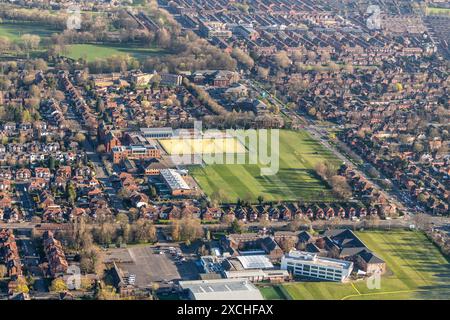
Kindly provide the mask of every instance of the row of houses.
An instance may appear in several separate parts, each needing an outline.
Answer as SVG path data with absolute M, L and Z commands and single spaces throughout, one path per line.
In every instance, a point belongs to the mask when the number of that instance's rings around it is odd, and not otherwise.
M 12 230 L 2 229 L 0 232 L 0 254 L 7 269 L 7 276 L 14 279 L 23 275 L 22 265 L 19 254 L 18 248 L 15 237 Z
M 46 257 L 48 264 L 48 271 L 49 275 L 53 278 L 64 275 L 66 273 L 69 266 L 65 256 L 63 248 L 59 240 L 55 239 L 52 231 L 46 231 L 43 236 L 43 246 Z
M 237 219 L 243 222 L 268 221 L 287 221 L 307 219 L 312 220 L 327 220 L 337 218 L 353 220 L 373 216 L 381 216 L 382 207 L 367 207 L 362 205 L 358 205 L 354 207 L 348 204 L 337 205 L 333 204 L 311 204 L 283 203 L 275 205 L 254 205 L 247 207 L 238 205 L 234 206 L 212 207 L 200 208 L 187 202 L 175 202 L 167 204 L 157 205 L 149 203 L 141 208 L 141 214 L 143 218 L 155 220 L 162 219 L 178 219 L 187 216 L 197 217 L 207 221 L 211 221 L 223 219 L 230 220 Z

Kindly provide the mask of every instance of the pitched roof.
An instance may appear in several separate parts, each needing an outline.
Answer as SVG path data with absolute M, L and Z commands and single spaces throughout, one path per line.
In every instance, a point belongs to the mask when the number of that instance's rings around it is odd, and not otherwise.
M 363 251 L 358 254 L 366 263 L 384 263 L 384 260 L 383 260 L 377 256 L 372 252 L 367 250 Z

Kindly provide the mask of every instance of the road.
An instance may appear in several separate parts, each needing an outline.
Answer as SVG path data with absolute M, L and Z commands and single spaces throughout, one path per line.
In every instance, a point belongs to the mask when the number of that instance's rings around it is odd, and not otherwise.
M 16 182 L 15 187 L 16 185 L 16 191 L 20 200 L 22 207 L 26 213 L 26 217 L 25 218 L 27 221 L 30 220 L 33 215 L 33 202 L 29 195 L 27 188 L 28 182 Z
M 104 191 L 109 198 L 111 206 L 115 209 L 119 211 L 123 211 L 124 207 L 121 199 L 117 195 L 117 190 L 114 189 L 110 181 L 108 172 L 105 168 L 100 155 L 96 150 L 87 132 L 86 128 L 78 115 L 76 113 L 72 101 L 68 101 L 68 109 L 67 114 L 70 119 L 76 121 L 80 126 L 83 130 L 79 131 L 85 134 L 86 138 L 83 142 L 82 148 L 85 151 L 89 161 L 93 164 L 96 177 L 102 185 Z
M 42 293 L 44 292 L 48 292 L 48 290 L 42 269 L 39 266 L 40 262 L 40 258 L 39 253 L 37 249 L 37 245 L 31 238 L 31 231 L 22 229 L 15 232 L 16 236 L 16 240 L 19 247 L 19 254 L 27 276 L 31 276 L 34 280 L 33 291 Z

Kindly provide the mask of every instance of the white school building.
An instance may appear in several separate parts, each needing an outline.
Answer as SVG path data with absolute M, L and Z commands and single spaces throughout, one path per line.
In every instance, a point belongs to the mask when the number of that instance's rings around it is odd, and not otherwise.
M 289 253 L 282 257 L 281 264 L 281 269 L 286 270 L 296 276 L 300 276 L 322 280 L 342 282 L 348 277 L 349 277 L 353 269 L 353 262 L 342 260 L 321 257 L 316 254 L 294 250 L 291 250 Z

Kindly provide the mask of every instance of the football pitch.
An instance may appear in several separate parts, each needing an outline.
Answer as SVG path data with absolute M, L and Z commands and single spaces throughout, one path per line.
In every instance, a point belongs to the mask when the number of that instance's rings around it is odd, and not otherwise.
M 304 131 L 298 131 L 280 130 L 279 139 L 279 171 L 273 175 L 261 175 L 261 168 L 268 166 L 259 164 L 210 164 L 202 167 L 198 166 L 190 168 L 192 174 L 207 195 L 221 202 L 234 202 L 238 199 L 256 202 L 259 196 L 263 197 L 265 201 L 296 201 L 300 200 L 311 201 L 331 201 L 335 200 L 329 188 L 316 174 L 314 168 L 318 162 L 331 162 L 337 166 L 341 163 L 327 150 Z
M 285 284 L 284 288 L 293 299 L 306 300 L 377 300 L 386 299 L 393 300 L 416 299 L 450 299 L 450 263 L 442 254 L 426 237 L 423 233 L 410 231 L 366 231 L 356 233 L 364 243 L 379 256 L 386 261 L 388 269 L 387 273 L 381 277 L 380 289 L 370 289 L 365 281 L 355 281 L 351 283 L 317 282 L 303 282 L 292 284 Z M 269 293 L 266 297 L 270 297 Z

